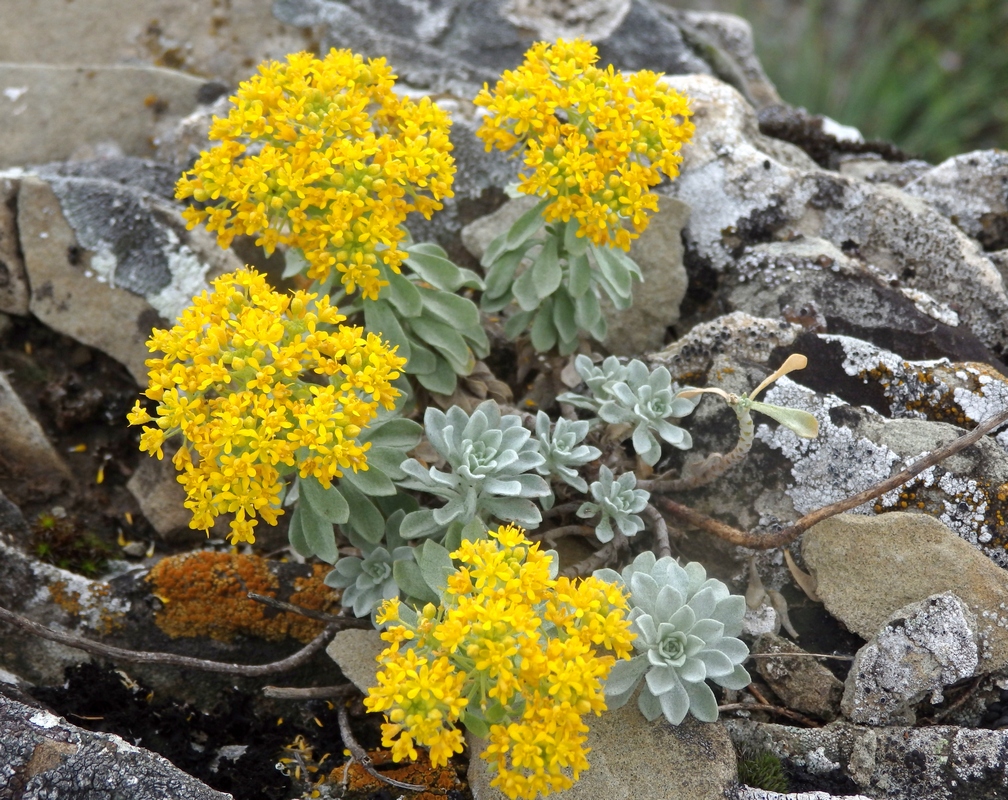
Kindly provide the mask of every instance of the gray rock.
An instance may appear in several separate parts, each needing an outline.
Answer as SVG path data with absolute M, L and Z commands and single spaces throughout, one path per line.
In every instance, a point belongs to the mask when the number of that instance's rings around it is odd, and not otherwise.
M 0 795 L 25 800 L 75 800 L 86 797 L 120 797 L 132 800 L 163 800 L 166 796 L 178 800 L 229 800 L 232 796 L 214 790 L 183 772 L 162 757 L 128 743 L 118 736 L 84 730 L 45 710 L 18 702 L 0 693 Z
M 30 292 L 18 243 L 16 211 L 16 201 L 19 185 L 18 179 L 7 177 L 0 177 L 0 312 L 22 316 L 28 313 L 29 296 Z
M 683 250 L 681 233 L 689 218 L 690 210 L 688 206 L 671 198 L 661 198 L 658 213 L 653 216 L 646 230 L 632 244 L 630 255 L 640 266 L 643 277 L 643 283 L 633 283 L 634 301 L 632 307 L 623 311 L 616 310 L 605 296 L 601 302 L 609 327 L 605 343 L 609 351 L 617 355 L 634 356 L 660 348 L 666 339 L 666 330 L 677 323 L 680 317 L 680 307 L 687 290 L 688 278 L 683 262 Z
M 30 311 L 52 328 L 100 350 L 127 366 L 139 384 L 146 384 L 147 372 L 144 362 L 149 356 L 145 343 L 152 327 L 163 327 L 176 317 L 207 284 L 207 278 L 241 266 L 234 254 L 220 250 L 203 229 L 186 232 L 176 209 L 151 195 L 103 179 L 52 177 L 46 180 L 31 176 L 23 178 L 18 196 L 18 232 L 32 291 Z
M 995 800 L 1004 796 L 1005 775 L 1008 771 L 1008 731 L 975 730 L 950 726 L 870 728 L 836 721 L 820 728 L 799 728 L 733 719 L 724 722 L 736 746 L 769 751 L 781 758 L 787 773 L 799 776 L 804 784 L 838 787 L 844 794 L 861 792 L 877 800 Z
M 757 671 L 788 708 L 828 721 L 837 718 L 843 685 L 827 668 L 813 658 L 805 657 L 806 651 L 786 639 L 771 633 L 765 633 L 756 639 L 751 650 L 755 654 L 781 654 L 781 658 L 757 658 L 752 661 Z M 798 654 L 798 657 L 788 657 L 787 654 Z
M 891 285 L 891 277 L 858 259 L 847 255 L 829 241 L 813 237 L 800 237 L 794 241 L 757 244 L 748 247 L 724 276 L 721 286 L 721 294 L 728 306 L 762 318 L 780 316 L 800 324 L 809 331 L 826 331 L 874 343 L 913 359 L 946 358 L 957 361 L 968 360 L 999 363 L 986 346 L 966 325 L 960 323 L 960 315 L 946 304 L 922 290 Z
M 68 467 L 47 438 L 43 430 L 16 393 L 4 373 L 0 370 L 0 466 L 7 480 L 8 489 L 20 502 L 51 497 L 66 487 L 71 478 Z
M 1008 664 L 1008 574 L 936 519 L 926 515 L 895 512 L 873 517 L 842 515 L 821 522 L 806 532 L 802 541 L 802 555 L 817 584 L 817 591 L 830 614 L 844 623 L 850 630 L 868 640 L 877 635 L 900 610 L 940 593 L 951 592 L 961 599 L 976 617 L 979 642 L 979 665 L 974 672 L 992 672 Z
M 529 45 L 542 38 L 553 38 L 558 31 L 592 31 L 600 51 L 600 60 L 628 70 L 644 68 L 676 73 L 710 72 L 710 67 L 685 43 L 678 28 L 647 0 L 625 0 L 619 3 L 592 3 L 573 9 L 567 3 L 545 0 L 477 2 L 473 0 L 445 0 L 434 7 L 397 0 L 381 0 L 377 3 L 360 0 L 278 0 L 273 11 L 280 20 L 293 26 L 321 26 L 325 31 L 321 49 L 349 47 L 368 57 L 389 57 L 403 82 L 437 92 L 447 91 L 470 99 L 484 82 L 495 83 L 503 70 L 517 67 Z
M 729 796 L 731 800 L 872 800 L 866 795 L 855 795 L 845 794 L 841 796 L 822 791 L 797 792 L 793 793 L 780 793 L 741 785 Z
M 620 800 L 723 800 L 725 793 L 737 781 L 735 753 L 725 729 L 718 723 L 703 724 L 690 717 L 679 726 L 671 726 L 663 717 L 653 723 L 648 722 L 639 711 L 634 699 L 621 708 L 604 712 L 601 716 L 585 719 L 589 727 L 586 744 L 591 750 L 588 757 L 591 766 L 569 790 L 552 795 L 559 800 L 596 800 L 601 797 Z M 468 776 L 475 800 L 500 800 L 506 796 L 490 785 L 491 776 L 484 760 L 477 755 L 482 751 L 482 741 L 470 736 L 468 740 L 471 756 Z
M 461 240 L 465 248 L 477 259 L 481 259 L 489 245 L 496 237 L 508 230 L 521 215 L 530 209 L 537 203 L 537 199 L 531 196 L 523 196 L 508 201 L 492 213 L 474 220 L 461 230 Z
M 804 514 L 872 487 L 917 460 L 922 455 L 944 446 L 962 434 L 961 429 L 945 423 L 913 419 L 887 419 L 870 408 L 849 406 L 832 394 L 819 395 L 783 377 L 766 393 L 766 402 L 810 411 L 819 421 L 820 433 L 815 440 L 800 440 L 786 429 L 758 423 L 755 438 L 781 453 L 790 463 L 791 482 L 784 490 L 798 514 Z M 977 444 L 927 470 L 903 486 L 853 510 L 861 514 L 916 508 L 938 519 L 998 564 L 1008 565 L 999 515 L 1001 511 L 998 486 L 1008 480 L 1008 454 L 992 437 L 986 437 Z M 940 588 L 911 599 L 920 600 Z
M 1002 150 L 986 150 L 962 154 L 951 158 L 924 173 L 904 187 L 904 191 L 926 201 L 939 212 L 955 223 L 964 233 L 980 242 L 985 250 L 997 250 L 1008 247 L 1008 153 Z
M 387 645 L 381 639 L 378 631 L 363 629 L 344 629 L 336 633 L 325 651 L 338 665 L 346 678 L 353 682 L 361 692 L 366 694 L 369 689 L 377 685 L 378 657 Z
M 5 61 L 28 64 L 39 62 L 69 66 L 149 63 L 185 71 L 191 75 L 212 76 L 232 87 L 248 77 L 261 60 L 283 58 L 286 54 L 311 48 L 314 31 L 293 29 L 280 23 L 271 14 L 270 4 L 254 0 L 234 0 L 218 6 L 181 5 L 173 0 L 145 0 L 139 3 L 128 0 L 107 0 L 100 5 L 67 3 L 62 0 L 4 0 L 4 24 L 0 29 L 0 51 Z M 214 82 L 207 90 L 226 91 L 226 87 Z M 150 110 L 142 107 L 140 111 L 150 115 Z
M 164 459 L 142 456 L 135 471 L 127 483 L 127 489 L 136 500 L 145 518 L 165 541 L 172 543 L 193 543 L 206 538 L 203 531 L 189 529 L 189 523 L 193 515 L 183 505 L 187 497 L 185 490 L 177 480 L 178 472 L 171 460 L 172 453 L 177 447 L 166 446 Z
M 691 206 L 693 212 L 685 231 L 687 261 L 716 275 L 737 269 L 737 261 L 755 245 L 771 242 L 789 242 L 800 236 L 822 238 L 900 287 L 928 294 L 938 302 L 956 308 L 962 321 L 987 348 L 999 349 L 1008 344 L 1008 300 L 1000 274 L 976 242 L 965 236 L 954 224 L 928 204 L 889 185 L 868 183 L 819 168 L 798 148 L 760 134 L 755 112 L 734 89 L 710 76 L 667 76 L 666 82 L 691 98 L 697 131 L 691 146 L 685 149 L 681 174 L 665 191 Z
M 718 77 L 734 87 L 756 108 L 783 103 L 776 88 L 766 74 L 756 54 L 752 28 L 749 22 L 741 17 L 725 13 L 683 10 L 668 8 L 663 11 L 677 24 L 686 40 L 711 66 Z
M 873 640 L 859 650 L 847 679 L 842 704 L 843 714 L 854 723 L 871 725 L 914 724 L 916 720 L 915 707 L 928 693 L 932 704 L 942 703 L 944 687 L 973 676 L 978 665 L 977 620 L 966 604 L 952 593 L 943 593 L 900 609 Z
M 166 122 L 168 116 L 179 118 L 190 113 L 197 106 L 199 93 L 207 81 L 183 73 L 151 66 L 119 65 L 81 67 L 46 64 L 8 64 L 0 64 L 0 85 L 7 87 L 4 98 L 5 136 L 0 167 L 21 166 L 92 155 L 98 152 L 119 152 L 131 156 L 148 156 L 153 154 L 152 140 L 159 124 Z M 36 8 L 28 16 L 38 18 Z M 5 18 L 12 18 L 9 7 Z

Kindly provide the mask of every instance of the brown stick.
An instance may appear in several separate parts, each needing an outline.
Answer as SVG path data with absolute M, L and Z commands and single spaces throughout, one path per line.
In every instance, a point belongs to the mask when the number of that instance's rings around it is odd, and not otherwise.
M 755 533 L 742 531 L 664 497 L 654 497 L 653 501 L 670 514 L 706 532 L 737 545 L 753 549 L 772 549 L 788 545 L 812 526 L 828 518 L 856 507 L 902 485 L 922 472 L 975 443 L 988 433 L 1008 421 L 1008 409 L 991 418 L 976 428 L 916 462 L 896 475 L 852 496 L 809 513 L 794 523 L 775 533 Z
M 356 740 L 349 725 L 348 715 L 344 706 L 340 705 L 337 710 L 340 735 L 351 755 L 351 759 L 358 761 L 368 774 L 382 782 L 403 790 L 415 792 L 428 791 L 428 786 L 407 783 L 396 780 L 383 775 L 374 768 L 372 760 L 365 750 Z
M 371 629 L 372 625 L 369 618 L 361 618 L 337 616 L 309 609 L 271 597 L 248 591 L 247 598 L 280 611 L 297 614 L 311 619 L 342 627 L 354 627 Z
M 131 663 L 163 664 L 201 671 L 249 677 L 256 677 L 284 672 L 294 669 L 308 662 L 314 654 L 321 649 L 336 630 L 335 626 L 329 626 L 300 650 L 281 660 L 259 665 L 243 665 L 196 658 L 169 653 L 129 650 L 105 644 L 73 634 L 53 630 L 0 606 L 0 621 L 6 622 L 36 636 L 116 661 Z
M 772 705 L 766 705 L 759 703 L 732 703 L 718 706 L 719 712 L 728 711 L 743 711 L 772 713 L 792 719 L 810 727 L 821 727 L 821 723 L 799 713 L 783 707 Z
M 671 556 L 671 549 L 667 524 L 661 514 L 654 506 L 649 503 L 644 509 L 642 513 L 645 518 L 649 521 L 653 531 L 658 552 L 657 551 L 658 558 Z
M 560 572 L 562 575 L 570 578 L 582 576 L 588 574 L 601 567 L 616 553 L 616 540 L 614 539 L 583 560 Z
M 349 696 L 359 691 L 353 684 L 342 684 L 342 685 L 311 687 L 283 687 L 270 685 L 263 687 L 263 693 L 266 697 L 276 699 L 301 700 L 326 699 Z

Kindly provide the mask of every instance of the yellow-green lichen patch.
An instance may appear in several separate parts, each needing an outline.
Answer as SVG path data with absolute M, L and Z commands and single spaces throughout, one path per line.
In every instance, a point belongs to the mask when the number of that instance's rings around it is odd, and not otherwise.
M 238 635 L 255 636 L 274 641 L 289 637 L 308 642 L 321 631 L 325 624 L 294 613 L 277 612 L 247 597 L 250 592 L 276 598 L 282 584 L 275 571 L 276 564 L 254 555 L 202 551 L 162 559 L 146 576 L 153 594 L 163 605 L 155 614 L 155 623 L 171 637 L 206 637 L 228 642 Z M 315 611 L 335 611 L 338 604 L 338 594 L 324 585 L 323 579 L 329 568 L 321 564 L 310 567 L 310 573 L 295 579 L 288 602 Z
M 46 587 L 51 601 L 69 615 L 74 621 L 101 635 L 106 635 L 121 629 L 124 625 L 125 613 L 128 607 L 123 601 L 114 598 L 110 585 L 104 582 L 90 581 L 65 572 L 66 577 L 48 581 Z

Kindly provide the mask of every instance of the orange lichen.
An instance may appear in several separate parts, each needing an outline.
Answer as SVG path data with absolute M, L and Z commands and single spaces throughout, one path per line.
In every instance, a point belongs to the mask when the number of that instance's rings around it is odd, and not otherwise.
M 105 601 L 111 595 L 111 587 L 106 583 L 90 583 L 86 595 L 82 600 L 81 593 L 75 590 L 69 590 L 67 581 L 57 580 L 50 583 L 47 588 L 54 603 L 61 608 L 77 622 L 83 622 L 103 636 L 123 627 L 124 613 L 112 610 Z
M 414 793 L 410 792 L 399 792 L 402 796 L 411 800 L 442 800 L 449 791 L 457 791 L 464 787 L 452 762 L 444 767 L 432 768 L 427 752 L 419 749 L 417 760 L 397 765 L 393 764 L 391 752 L 386 750 L 377 750 L 369 752 L 373 764 L 383 775 L 398 781 L 428 787 L 431 791 Z M 367 797 L 386 789 L 387 785 L 367 773 L 361 765 L 355 761 L 347 771 L 347 794 L 351 796 Z M 340 765 L 330 773 L 328 781 L 338 786 L 343 779 L 344 766 Z
M 54 603 L 75 618 L 79 617 L 82 610 L 80 599 L 80 593 L 76 591 L 68 591 L 67 581 L 57 580 L 48 585 L 48 589 Z
M 324 623 L 289 612 L 278 612 L 248 598 L 249 592 L 276 598 L 281 583 L 268 561 L 258 556 L 203 551 L 163 558 L 150 572 L 146 580 L 151 584 L 152 592 L 164 605 L 155 615 L 155 623 L 171 637 L 207 637 L 228 642 L 237 635 L 249 635 L 275 641 L 290 637 L 307 642 L 322 631 Z M 337 604 L 338 595 L 322 583 L 327 567 L 316 564 L 311 575 L 296 579 L 289 602 L 311 610 L 326 611 Z

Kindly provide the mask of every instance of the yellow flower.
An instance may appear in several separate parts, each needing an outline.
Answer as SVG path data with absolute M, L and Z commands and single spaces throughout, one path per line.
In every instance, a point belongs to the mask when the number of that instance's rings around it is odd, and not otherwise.
M 309 265 L 308 277 L 324 283 L 336 272 L 348 294 L 360 289 L 364 296 L 373 299 L 387 282 L 381 275 L 382 266 L 397 272 L 405 254 L 400 248 L 407 214 L 416 211 L 429 218 L 452 193 L 454 166 L 448 134 L 450 117 L 426 97 L 416 102 L 393 92 L 394 76 L 383 58 L 366 60 L 347 50 L 333 50 L 321 60 L 305 52 L 289 55 L 285 63 L 270 61 L 259 66 L 259 73 L 240 85 L 227 118 L 215 118 L 209 136 L 220 143 L 204 153 L 176 185 L 176 198 L 196 201 L 183 213 L 190 229 L 203 221 L 227 248 L 235 235 L 255 235 L 269 253 L 279 244 L 301 249 Z
M 461 752 L 461 723 L 481 719 L 490 732 L 484 755 L 495 775 L 491 783 L 512 798 L 529 798 L 568 788 L 587 765 L 583 716 L 605 710 L 603 686 L 616 657 L 628 658 L 633 636 L 629 630 L 626 600 L 619 588 L 593 578 L 578 583 L 549 577 L 551 558 L 526 538 L 522 529 L 507 524 L 478 541 L 465 540 L 451 556 L 462 564 L 448 579 L 441 606 L 427 605 L 418 613 L 404 614 L 397 600 L 386 604 L 379 613 L 379 621 L 390 624 L 381 637 L 390 644 L 379 658 L 378 686 L 371 689 L 364 705 L 370 710 L 384 713 L 383 742 L 397 761 L 416 757 L 415 745 L 428 746 L 433 764 L 446 763 L 452 752 Z M 506 721 L 487 724 L 491 709 Z
M 184 506 L 192 512 L 191 528 L 208 530 L 220 514 L 232 514 L 231 543 L 252 542 L 259 518 L 276 525 L 285 478 L 298 469 L 303 478 L 311 475 L 327 486 L 346 469 L 367 469 L 365 447 L 356 438 L 381 407 L 391 408 L 398 393 L 391 385 L 404 361 L 373 335 L 364 336 L 362 329 L 342 326 L 333 334 L 321 328 L 344 320 L 328 303 L 302 291 L 287 296 L 273 291 L 263 276 L 247 269 L 216 278 L 213 292 L 200 294 L 170 330 L 154 330 L 147 346 L 162 355 L 147 360 L 150 381 L 145 395 L 159 404 L 153 418 L 138 403 L 128 418 L 131 425 L 145 425 L 139 448 L 162 459 L 164 439 L 180 433 L 184 441 L 173 459 L 187 496 Z M 308 371 L 335 377 L 338 385 L 321 386 L 300 379 Z M 350 370 L 347 363 L 361 364 Z
M 515 70 L 505 72 L 492 91 L 485 85 L 474 102 L 488 110 L 478 134 L 488 149 L 521 149 L 527 170 L 521 174 L 520 191 L 550 200 L 543 213 L 547 222 L 578 220 L 579 233 L 596 245 L 610 244 L 626 250 L 648 223 L 648 214 L 657 210 L 657 195 L 650 191 L 665 175 L 673 179 L 678 173 L 679 151 L 694 131 L 687 99 L 660 81 L 661 75 L 643 69 L 626 77 L 611 67 L 597 68 L 597 49 L 588 42 L 559 40 L 555 44 L 537 43 L 526 53 L 525 62 Z

